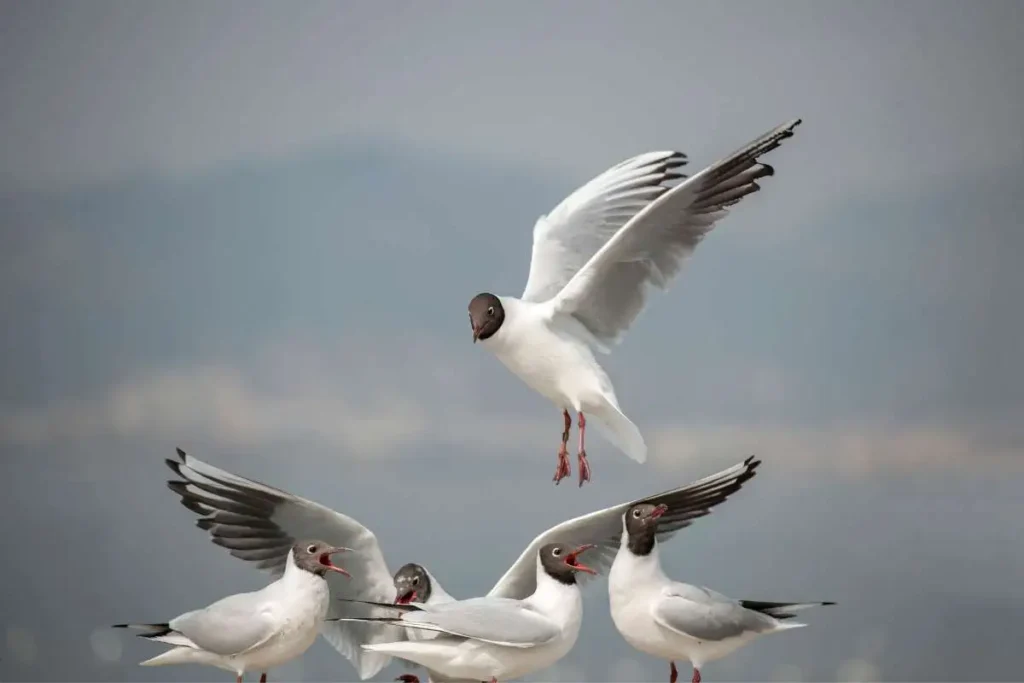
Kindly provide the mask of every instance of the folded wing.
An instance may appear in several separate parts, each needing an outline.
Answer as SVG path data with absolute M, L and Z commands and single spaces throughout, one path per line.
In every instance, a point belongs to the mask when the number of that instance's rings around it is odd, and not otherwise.
M 401 623 L 408 627 L 438 632 L 446 635 L 511 647 L 528 648 L 543 644 L 556 638 L 560 632 L 558 626 L 545 616 L 531 609 L 520 601 L 500 598 L 485 597 L 443 604 L 420 611 L 409 612 L 401 616 Z
M 775 630 L 776 622 L 769 617 L 743 608 L 739 603 L 709 589 L 677 583 L 672 584 L 660 600 L 652 606 L 652 616 L 659 625 L 677 633 L 702 641 L 717 642 L 742 636 L 748 633 Z

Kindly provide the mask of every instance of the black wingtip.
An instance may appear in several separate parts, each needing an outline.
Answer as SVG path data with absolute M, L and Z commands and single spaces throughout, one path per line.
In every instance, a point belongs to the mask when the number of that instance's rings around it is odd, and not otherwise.
M 215 523 L 213 519 L 207 518 L 203 518 L 196 521 L 196 526 L 204 531 L 208 531 L 214 527 Z
M 186 462 L 187 455 L 185 451 L 181 448 L 180 447 L 176 447 L 176 452 L 182 463 Z
M 819 603 L 822 606 L 833 606 L 837 604 L 836 602 L 832 601 L 827 601 Z
M 126 623 L 124 624 L 116 624 L 111 626 L 111 628 L 116 628 L 127 629 L 130 625 Z
M 176 475 L 181 476 L 185 476 L 182 474 L 181 467 L 182 463 L 173 460 L 168 458 L 164 462 Z

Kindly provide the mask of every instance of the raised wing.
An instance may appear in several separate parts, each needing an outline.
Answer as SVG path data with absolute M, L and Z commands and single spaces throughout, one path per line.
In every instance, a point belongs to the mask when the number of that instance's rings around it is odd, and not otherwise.
M 655 621 L 663 627 L 698 640 L 716 642 L 738 637 L 747 633 L 768 631 L 776 629 L 775 620 L 762 614 L 745 609 L 739 603 L 709 589 L 674 582 L 652 607 L 651 612 Z
M 774 174 L 772 167 L 758 162 L 759 157 L 774 149 L 793 134 L 793 129 L 802 122 L 798 118 L 772 130 L 728 157 L 716 163 L 660 195 L 637 213 L 599 248 L 590 260 L 577 271 L 552 301 L 555 312 L 572 316 L 582 323 L 604 349 L 618 342 L 643 308 L 650 287 L 665 288 L 700 241 L 728 212 L 728 208 L 760 188 L 756 180 Z
M 534 227 L 530 270 L 522 300 L 540 302 L 553 298 L 582 266 L 629 220 L 665 192 L 672 181 L 686 176 L 674 171 L 688 162 L 681 152 L 663 151 L 642 154 L 622 162 L 596 177 L 569 195 L 546 216 L 540 216 Z
M 587 552 L 584 559 L 587 565 L 603 573 L 611 564 L 619 547 L 623 529 L 622 517 L 630 506 L 637 503 L 665 504 L 668 508 L 659 521 L 657 537 L 659 541 L 668 540 L 677 531 L 690 525 L 695 519 L 710 514 L 712 508 L 722 503 L 754 476 L 761 462 L 751 455 L 743 462 L 685 486 L 641 499 L 620 504 L 563 522 L 545 531 L 531 542 L 512 566 L 487 595 L 524 600 L 536 590 L 536 555 L 542 545 L 556 541 L 569 544 L 593 544 L 597 547 Z M 582 573 L 577 575 L 577 580 L 583 582 L 587 578 Z
M 278 576 L 283 572 L 289 548 L 297 539 L 314 538 L 353 549 L 344 556 L 344 566 L 352 574 L 351 579 L 330 572 L 327 576 L 332 598 L 349 598 L 369 601 L 392 602 L 396 596 L 392 578 L 373 532 L 351 518 L 312 501 L 211 466 L 178 449 L 179 460 L 166 460 L 167 465 L 182 479 L 168 481 L 168 487 L 180 496 L 182 505 L 201 516 L 196 525 L 209 532 L 214 543 L 227 549 L 231 555 Z M 362 650 L 363 643 L 390 642 L 403 639 L 401 630 L 384 625 L 349 622 L 325 622 L 321 629 L 322 636 L 354 665 L 362 679 L 373 676 L 390 661 L 390 657 Z M 369 612 L 366 608 L 332 599 L 329 616 L 357 615 Z
M 545 616 L 531 609 L 518 600 L 486 597 L 442 604 L 420 611 L 408 612 L 402 615 L 401 622 L 405 626 L 509 647 L 528 648 L 543 644 L 557 637 L 560 632 L 558 626 Z
M 261 645 L 276 633 L 272 612 L 259 608 L 257 592 L 229 596 L 210 605 L 206 608 L 185 613 L 170 621 L 168 626 L 183 635 L 202 650 L 224 656 L 236 655 Z

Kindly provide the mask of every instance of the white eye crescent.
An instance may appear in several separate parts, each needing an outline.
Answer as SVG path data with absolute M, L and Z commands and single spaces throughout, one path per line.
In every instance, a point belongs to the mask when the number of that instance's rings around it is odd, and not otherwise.
M 310 545 L 306 548 L 307 552 L 311 554 L 315 554 L 317 550 L 317 549 L 316 545 Z
M 555 548 L 552 552 L 552 554 L 556 557 L 560 556 L 562 552 L 561 548 Z
M 420 581 L 419 577 L 415 577 L 412 582 L 413 584 L 414 585 L 418 585 Z
M 492 306 L 487 309 L 487 312 L 489 316 L 493 316 L 494 314 L 494 307 Z
M 635 509 L 633 512 L 633 516 L 634 518 L 638 518 L 642 515 L 641 514 L 639 509 Z

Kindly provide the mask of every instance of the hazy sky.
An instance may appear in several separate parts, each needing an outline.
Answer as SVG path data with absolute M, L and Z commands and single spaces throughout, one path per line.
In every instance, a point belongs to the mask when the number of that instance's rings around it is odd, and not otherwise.
M 809 615 L 810 629 L 766 638 L 705 670 L 705 680 L 1017 680 L 1020 629 L 1024 460 L 1023 272 L 1024 158 L 1024 13 L 1019 2 L 422 3 L 52 2 L 0 2 L 0 307 L 5 325 L 0 384 L 0 441 L 4 479 L 0 616 L 0 680 L 220 681 L 221 671 L 136 667 L 160 648 L 104 627 L 123 620 L 159 621 L 268 579 L 210 544 L 167 489 L 163 461 L 178 444 L 209 462 L 336 507 L 376 530 L 392 567 L 420 560 L 460 597 L 484 593 L 534 535 L 564 518 L 693 480 L 757 452 L 764 470 L 739 496 L 674 540 L 664 559 L 674 575 L 745 599 L 834 599 L 841 604 Z M 641 468 L 595 437 L 593 485 L 581 490 L 550 486 L 560 422 L 558 412 L 471 343 L 464 307 L 480 289 L 518 295 L 526 279 L 532 224 L 570 191 L 614 163 L 650 148 L 685 150 L 693 172 L 793 116 L 805 123 L 770 159 L 777 172 L 708 236 L 667 294 L 658 295 L 607 363 L 623 406 L 646 435 L 652 458 Z M 603 580 L 588 588 L 581 641 L 563 662 L 533 680 L 664 681 L 668 665 L 631 650 L 611 626 Z M 273 680 L 355 680 L 349 663 L 320 641 L 300 660 L 271 674 Z

